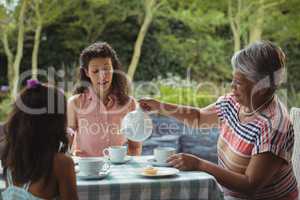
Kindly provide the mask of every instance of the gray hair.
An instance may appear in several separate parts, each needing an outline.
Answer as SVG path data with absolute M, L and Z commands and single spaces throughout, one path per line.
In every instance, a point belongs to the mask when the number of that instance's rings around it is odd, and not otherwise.
M 235 53 L 232 58 L 231 62 L 233 69 L 238 71 L 246 76 L 246 78 L 252 81 L 261 85 L 260 88 L 269 88 L 276 89 L 282 82 L 284 78 L 285 60 L 285 55 L 281 49 L 272 43 L 268 41 L 258 41 L 243 49 Z

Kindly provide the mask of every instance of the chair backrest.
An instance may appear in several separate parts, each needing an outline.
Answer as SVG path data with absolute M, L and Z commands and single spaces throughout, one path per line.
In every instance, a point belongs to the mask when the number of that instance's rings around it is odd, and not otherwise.
M 300 108 L 292 108 L 290 113 L 292 122 L 294 127 L 294 131 L 295 139 L 293 155 L 292 160 L 294 171 L 298 184 L 298 188 L 300 192 Z
M 6 142 L 5 139 L 4 130 L 3 123 L 0 122 L 0 156 L 2 156 L 2 153 L 4 149 L 5 143 Z

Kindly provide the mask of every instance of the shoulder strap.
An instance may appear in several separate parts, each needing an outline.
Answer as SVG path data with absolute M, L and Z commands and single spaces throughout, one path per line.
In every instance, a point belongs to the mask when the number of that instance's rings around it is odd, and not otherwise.
M 10 169 L 8 167 L 7 170 L 7 178 L 8 186 L 13 186 L 12 174 Z M 26 191 L 28 191 L 29 187 L 30 187 L 31 181 L 27 182 L 29 183 L 24 184 L 22 188 Z
M 12 186 L 13 184 L 12 178 L 11 171 L 8 167 L 6 173 L 7 171 L 7 178 L 8 186 Z
M 30 187 L 31 181 L 27 182 L 27 183 L 23 185 L 23 189 L 26 191 L 28 191 L 29 187 Z

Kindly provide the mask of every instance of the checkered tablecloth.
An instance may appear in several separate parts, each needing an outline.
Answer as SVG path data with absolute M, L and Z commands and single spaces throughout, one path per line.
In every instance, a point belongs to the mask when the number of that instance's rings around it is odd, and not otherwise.
M 221 189 L 215 179 L 209 174 L 202 172 L 180 172 L 177 176 L 161 178 L 146 178 L 139 175 L 139 172 L 145 167 L 149 165 L 148 160 L 153 157 L 143 156 L 141 157 L 133 157 L 132 160 L 125 164 L 117 165 L 111 165 L 110 174 L 105 179 L 99 180 L 77 180 L 78 194 L 80 200 L 212 200 L 223 199 L 223 195 Z M 5 184 L 3 178 L 0 179 L 0 189 L 2 192 L 5 188 Z
M 79 198 L 83 200 L 92 200 L 96 199 L 107 200 L 153 200 L 157 199 L 165 200 L 169 199 L 176 200 L 198 199 L 199 200 L 209 200 L 222 199 L 222 193 L 220 188 L 215 179 L 209 174 L 202 172 L 180 172 L 177 176 L 165 178 L 146 178 L 139 175 L 139 173 L 145 166 L 149 165 L 148 160 L 153 157 L 143 156 L 141 157 L 133 157 L 133 159 L 126 164 L 118 165 L 111 165 L 111 172 L 109 176 L 102 180 L 95 180 L 89 181 L 77 180 Z

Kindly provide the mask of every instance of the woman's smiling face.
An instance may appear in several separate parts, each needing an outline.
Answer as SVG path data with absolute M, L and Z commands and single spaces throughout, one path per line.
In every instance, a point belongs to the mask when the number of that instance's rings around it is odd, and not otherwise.
M 234 71 L 231 85 L 232 91 L 237 100 L 241 105 L 249 107 L 251 103 L 251 92 L 254 85 L 254 83 L 247 79 L 245 75 L 244 76 L 241 72 L 235 71 Z
M 88 67 L 88 68 L 89 69 L 85 70 L 86 75 L 90 78 L 93 87 L 96 91 L 100 91 L 105 93 L 108 92 L 111 86 L 113 77 L 113 68 L 111 58 L 94 58 L 89 62 Z

